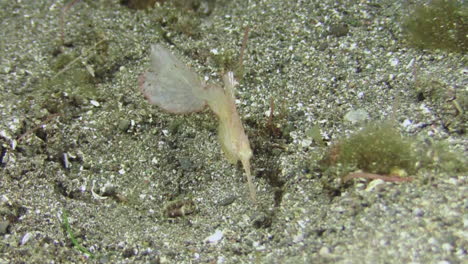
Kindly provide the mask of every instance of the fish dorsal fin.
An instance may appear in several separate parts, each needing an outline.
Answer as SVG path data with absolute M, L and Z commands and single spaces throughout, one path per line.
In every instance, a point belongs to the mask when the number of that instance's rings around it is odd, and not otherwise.
M 150 103 L 157 105 L 168 112 L 177 113 L 187 113 L 202 110 L 206 103 L 203 98 L 204 88 L 204 84 L 196 73 L 183 63 L 166 48 L 158 44 L 154 44 L 151 48 L 151 68 L 145 73 L 141 79 L 140 87 L 143 93 Z

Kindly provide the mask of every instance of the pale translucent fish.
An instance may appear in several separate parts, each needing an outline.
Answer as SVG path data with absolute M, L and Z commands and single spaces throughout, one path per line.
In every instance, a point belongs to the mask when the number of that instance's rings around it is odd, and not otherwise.
M 198 75 L 181 62 L 168 50 L 159 44 L 152 45 L 151 56 L 151 69 L 143 75 L 140 80 L 140 87 L 143 93 L 151 103 L 155 104 L 167 111 L 174 113 L 187 113 L 202 110 L 206 103 L 218 117 L 219 121 L 218 135 L 221 146 L 229 162 L 234 163 L 241 161 L 245 171 L 249 189 L 252 201 L 256 201 L 256 193 L 252 178 L 250 166 L 250 160 L 252 156 L 252 151 L 250 147 L 249 141 L 237 111 L 235 103 L 234 90 L 237 83 L 232 72 L 227 73 L 223 76 L 224 86 L 224 90 L 221 86 L 214 84 L 205 85 L 200 79 Z

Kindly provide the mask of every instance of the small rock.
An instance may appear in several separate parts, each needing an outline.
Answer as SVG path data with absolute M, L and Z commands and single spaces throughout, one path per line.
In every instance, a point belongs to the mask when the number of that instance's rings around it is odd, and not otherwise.
M 195 212 L 196 208 L 196 207 L 195 203 L 191 200 L 183 200 L 179 201 L 176 201 L 169 204 L 165 209 L 165 215 L 170 218 L 180 217 L 184 216 L 189 215 Z
M 319 255 L 323 257 L 327 257 L 331 255 L 329 254 L 331 253 L 329 248 L 324 246 L 325 247 L 322 247 L 319 251 Z
M 420 217 L 424 216 L 424 212 L 423 210 L 419 208 L 415 208 L 413 211 L 413 214 L 418 217 Z
M 184 171 L 193 171 L 195 166 L 194 165 L 190 158 L 184 157 L 182 157 L 178 159 L 180 166 Z
M 224 232 L 220 230 L 216 230 L 213 234 L 204 239 L 205 242 L 212 243 L 216 243 L 220 241 L 223 237 Z
M 3 235 L 7 233 L 8 231 L 8 230 L 10 223 L 7 221 L 0 221 L 0 235 Z
M 366 189 L 367 192 L 375 191 L 379 191 L 383 186 L 381 186 L 378 188 L 376 187 L 385 183 L 384 181 L 380 179 L 376 179 L 376 180 L 371 181 Z
M 443 249 L 447 252 L 449 252 L 453 250 L 454 249 L 452 245 L 448 243 L 443 243 L 442 245 L 442 249 Z
M 135 250 L 131 248 L 127 248 L 129 249 L 125 249 L 122 254 L 123 257 L 125 258 L 129 258 L 136 255 Z
M 99 107 L 100 105 L 100 103 L 98 101 L 94 100 L 90 100 L 90 104 L 96 107 Z
M 389 61 L 389 62 L 392 67 L 396 67 L 399 63 L 399 59 L 397 58 L 391 58 Z
M 28 233 L 25 234 L 22 238 L 20 244 L 22 246 L 26 244 L 30 239 L 32 236 L 32 234 L 28 232 Z
M 127 132 L 127 131 L 130 127 L 131 122 L 130 120 L 122 119 L 124 120 L 120 120 L 118 125 L 118 129 L 123 132 Z
M 218 205 L 225 206 L 232 204 L 237 198 L 237 196 L 236 195 L 232 195 L 227 197 L 226 197 L 222 199 L 219 203 L 220 204 Z
M 257 228 L 267 228 L 271 226 L 272 222 L 272 218 L 271 216 L 264 213 L 260 213 L 255 218 L 253 222 L 254 227 Z
M 329 33 L 331 35 L 337 37 L 341 37 L 347 35 L 349 31 L 349 29 L 348 25 L 344 24 L 333 24 L 330 26 Z
M 357 110 L 352 110 L 346 113 L 344 117 L 345 120 L 352 123 L 356 123 L 364 121 L 368 119 L 369 119 L 369 115 L 366 110 L 360 109 L 355 109 Z

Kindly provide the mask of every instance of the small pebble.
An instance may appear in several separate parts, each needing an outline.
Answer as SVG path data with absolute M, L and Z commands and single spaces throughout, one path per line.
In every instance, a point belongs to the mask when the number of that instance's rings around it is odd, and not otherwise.
M 376 187 L 385 183 L 384 181 L 380 179 L 376 179 L 371 181 L 366 189 L 367 192 L 375 191 L 379 191 L 377 190 L 381 189 Z M 381 187 L 383 187 L 382 185 Z
M 8 228 L 10 224 L 8 221 L 0 221 L 0 235 L 3 235 L 7 233 L 8 232 Z
M 210 243 L 216 243 L 222 239 L 223 237 L 223 231 L 219 230 L 216 230 L 215 233 L 214 233 L 206 238 L 205 239 L 204 241 Z
M 448 252 L 452 251 L 453 250 L 453 246 L 448 243 L 443 243 L 442 245 L 442 249 L 443 249 Z
M 346 113 L 344 117 L 345 120 L 352 123 L 356 123 L 364 121 L 368 119 L 369 119 L 369 115 L 366 110 L 360 109 L 355 109 L 357 110 L 352 110 Z
M 327 257 L 330 256 L 330 252 L 331 253 L 329 248 L 327 247 L 322 247 L 319 251 L 319 255 L 323 257 Z
M 123 132 L 127 132 L 127 131 L 130 127 L 131 122 L 130 120 L 122 119 L 124 120 L 120 120 L 118 125 L 118 129 Z
M 100 105 L 100 103 L 98 101 L 94 100 L 90 100 L 90 104 L 91 104 L 96 107 L 99 107 Z
M 237 196 L 236 195 L 232 195 L 227 197 L 226 197 L 222 199 L 219 203 L 220 204 L 218 205 L 225 206 L 232 204 L 237 198 Z
M 30 239 L 32 236 L 32 234 L 28 232 L 28 233 L 25 234 L 22 238 L 20 244 L 21 246 L 26 244 Z
M 423 210 L 419 208 L 415 208 L 413 211 L 413 214 L 418 217 L 420 217 L 424 216 L 424 212 Z
M 397 58 L 393 58 L 389 60 L 390 65 L 393 67 L 397 66 L 399 63 L 399 59 Z

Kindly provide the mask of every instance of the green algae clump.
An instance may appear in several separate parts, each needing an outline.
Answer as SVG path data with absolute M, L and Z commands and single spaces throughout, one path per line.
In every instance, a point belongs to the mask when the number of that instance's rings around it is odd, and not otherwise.
M 395 176 L 400 178 L 393 178 L 389 181 L 401 181 L 407 176 L 416 174 L 419 170 L 432 171 L 432 173 L 446 173 L 450 175 L 466 174 L 468 168 L 464 155 L 458 151 L 452 150 L 447 142 L 441 141 L 435 141 L 430 138 L 426 138 L 422 141 L 409 137 L 403 137 L 391 121 L 369 124 L 348 137 L 343 138 L 329 148 L 323 159 L 319 162 L 320 168 L 323 171 L 330 169 L 340 176 L 344 176 L 354 172 L 359 172 L 381 176 Z
M 358 169 L 369 173 L 386 174 L 391 174 L 395 171 L 403 171 L 407 173 L 414 173 L 416 169 L 416 158 L 410 141 L 402 137 L 398 131 L 389 123 L 378 124 L 369 124 L 360 131 L 341 141 L 334 146 L 330 151 L 329 158 L 334 164 L 338 164 L 343 167 L 344 172 L 350 172 Z
M 407 39 L 410 44 L 415 47 L 425 49 L 438 49 L 456 52 L 466 52 L 468 49 L 468 8 L 461 1 L 453 0 L 431 0 L 428 4 L 416 6 L 412 13 L 406 18 L 403 24 Z

